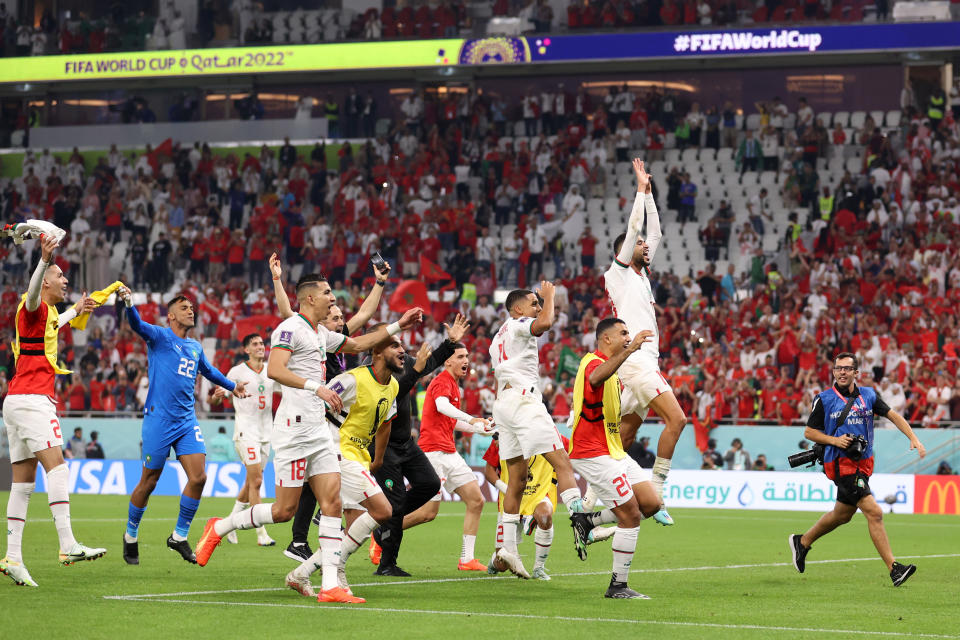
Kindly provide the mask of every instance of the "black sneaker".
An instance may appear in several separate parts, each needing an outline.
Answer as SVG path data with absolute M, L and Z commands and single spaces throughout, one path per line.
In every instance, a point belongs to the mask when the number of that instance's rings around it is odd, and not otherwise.
M 373 575 L 381 576 L 400 577 L 411 577 L 411 574 L 394 564 L 385 564 L 381 562 L 381 563 L 376 570 Z
M 139 556 L 138 541 L 130 542 L 126 542 L 126 536 L 124 536 L 123 543 L 123 558 L 126 563 L 130 565 L 139 565 Z
M 916 572 L 917 567 L 913 564 L 903 565 L 895 561 L 890 572 L 890 576 L 894 586 L 899 586 L 902 584 L 911 576 Z
M 179 541 L 174 540 L 171 534 L 166 541 L 168 548 L 179 553 L 184 560 L 193 564 L 197 564 L 197 560 L 193 550 L 187 540 Z
M 570 519 L 574 534 L 574 538 L 575 548 L 579 557 L 583 562 L 587 557 L 587 552 L 586 545 L 590 531 L 595 527 L 589 514 L 580 512 L 575 512 L 570 514 Z
M 611 580 L 610 585 L 604 595 L 605 598 L 618 599 L 650 599 L 649 596 L 641 594 L 629 588 L 626 582 L 619 582 Z
M 298 562 L 302 562 L 308 560 L 314 553 L 307 542 L 291 542 L 283 553 L 287 557 Z
M 805 547 L 801 542 L 802 534 L 793 534 L 788 537 L 788 544 L 791 550 L 793 564 L 799 573 L 803 573 L 805 569 L 805 558 L 810 549 L 809 547 Z

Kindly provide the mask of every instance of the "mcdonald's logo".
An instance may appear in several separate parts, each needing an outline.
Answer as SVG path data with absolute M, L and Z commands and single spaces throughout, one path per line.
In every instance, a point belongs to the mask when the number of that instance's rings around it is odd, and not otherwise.
M 931 475 L 927 476 L 917 475 L 915 479 L 915 496 L 914 505 L 916 513 L 929 514 L 948 514 L 955 515 L 960 514 L 960 476 L 943 476 Z

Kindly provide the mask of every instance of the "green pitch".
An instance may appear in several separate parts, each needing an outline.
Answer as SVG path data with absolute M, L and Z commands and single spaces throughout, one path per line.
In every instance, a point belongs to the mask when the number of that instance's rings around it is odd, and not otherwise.
M 887 515 L 887 531 L 900 561 L 917 563 L 919 571 L 903 587 L 894 588 L 868 537 L 865 522 L 860 516 L 819 542 L 808 556 L 806 574 L 800 575 L 791 567 L 786 535 L 808 528 L 818 514 L 672 509 L 677 524 L 670 529 L 644 522 L 629 584 L 652 599 L 613 602 L 602 597 L 610 577 L 610 542 L 593 545 L 587 562 L 577 560 L 566 516 L 559 516 L 548 568 L 554 580 L 546 582 L 456 572 L 462 522 L 462 506 L 445 503 L 437 520 L 408 532 L 399 563 L 414 576 L 405 580 L 373 577 L 365 546 L 349 561 L 348 574 L 355 593 L 368 599 L 366 605 L 321 605 L 284 587 L 284 576 L 295 564 L 281 554 L 289 540 L 289 524 L 267 527 L 278 546 L 258 548 L 254 531 L 240 532 L 240 545 L 222 545 L 205 568 L 187 564 L 164 545 L 176 519 L 176 498 L 153 497 L 140 530 L 141 566 L 126 566 L 121 556 L 127 499 L 113 496 L 72 496 L 73 526 L 79 541 L 109 548 L 106 558 L 69 567 L 58 567 L 56 534 L 42 493 L 33 497 L 25 533 L 24 558 L 39 588 L 17 587 L 0 575 L 4 638 L 243 638 L 309 637 L 338 638 L 507 638 L 610 637 L 616 634 L 664 638 L 848 638 L 921 637 L 960 638 L 960 519 L 951 516 Z M 189 539 L 195 544 L 207 517 L 228 513 L 233 502 L 225 499 L 204 499 Z M 486 563 L 493 549 L 495 512 L 486 506 L 477 543 L 478 558 Z M 526 566 L 532 568 L 532 536 L 520 542 Z

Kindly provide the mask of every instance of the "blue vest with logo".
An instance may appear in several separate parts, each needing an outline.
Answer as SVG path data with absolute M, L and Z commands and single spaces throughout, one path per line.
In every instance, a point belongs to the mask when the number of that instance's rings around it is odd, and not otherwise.
M 830 436 L 841 436 L 846 434 L 863 436 L 869 442 L 860 462 L 870 461 L 869 467 L 872 471 L 874 417 L 873 409 L 877 396 L 876 391 L 870 387 L 857 387 L 859 394 L 855 400 L 844 422 L 838 425 L 837 421 L 848 400 L 832 385 L 830 388 L 820 393 L 819 398 L 824 408 L 824 432 Z M 848 459 L 844 451 L 829 444 L 824 451 L 824 469 L 831 467 L 833 462 L 843 459 L 852 466 L 861 466 Z

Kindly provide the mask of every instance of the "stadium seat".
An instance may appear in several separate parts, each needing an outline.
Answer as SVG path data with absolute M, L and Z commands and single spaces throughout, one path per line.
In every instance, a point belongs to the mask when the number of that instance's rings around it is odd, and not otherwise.
M 667 149 L 664 155 L 665 161 L 669 169 L 675 166 L 679 166 L 681 161 L 681 154 L 680 150 L 676 149 Z
M 776 183 L 776 172 L 770 171 L 765 171 L 760 174 L 759 181 L 760 185 L 768 187 L 774 186 Z
M 878 127 L 883 127 L 885 124 L 884 120 L 885 112 L 881 110 L 873 110 L 868 113 Z
M 898 127 L 900 123 L 901 119 L 901 112 L 898 110 L 891 110 L 886 113 L 885 122 L 885 126 L 889 128 Z
M 862 128 L 865 122 L 867 115 L 865 111 L 853 111 L 850 116 L 850 126 L 856 129 Z
M 717 150 L 716 159 L 719 163 L 726 160 L 734 160 L 734 150 L 728 147 L 724 147 Z
M 837 111 L 834 115 L 833 125 L 838 123 L 845 128 L 849 126 L 849 120 L 850 116 L 849 112 L 843 111 Z
M 698 160 L 698 153 L 699 149 L 696 147 L 691 147 L 683 150 L 681 153 L 680 159 L 685 168 L 697 162 Z
M 832 127 L 832 120 L 833 116 L 832 112 L 824 111 L 816 113 L 815 119 L 819 119 L 823 125 L 828 129 Z
M 749 130 L 753 130 L 755 131 L 759 129 L 761 122 L 761 114 L 755 113 L 747 116 L 746 128 Z

